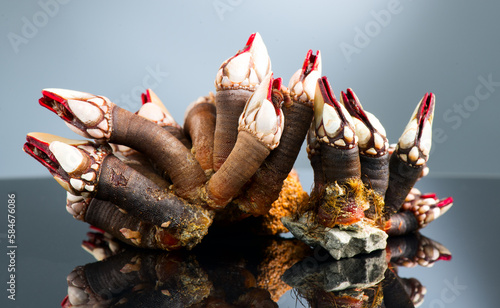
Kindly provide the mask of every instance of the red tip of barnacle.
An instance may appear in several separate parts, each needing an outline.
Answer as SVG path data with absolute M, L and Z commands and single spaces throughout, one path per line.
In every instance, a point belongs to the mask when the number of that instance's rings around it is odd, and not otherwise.
M 319 79 L 318 78 L 318 83 L 320 91 L 325 103 L 333 107 L 337 112 L 342 121 L 342 122 L 347 123 L 348 121 L 345 116 L 343 112 L 339 111 L 341 110 L 341 105 L 338 100 L 337 100 L 329 82 L 327 78 L 327 77 L 324 76 Z
M 282 117 L 280 116 L 281 114 L 281 105 L 283 102 L 283 96 L 280 91 L 281 91 L 282 85 L 282 78 L 275 78 L 277 79 L 272 79 L 272 85 L 270 88 L 270 93 L 267 94 L 271 96 L 269 96 L 268 99 L 271 103 L 272 102 L 275 109 L 276 115 L 277 115 L 280 122 L 279 126 L 277 127 L 281 126 Z
M 302 71 L 302 75 L 305 75 L 305 71 L 306 72 L 308 67 L 311 62 L 312 51 L 310 48 L 307 53 L 303 64 Z
M 310 49 L 307 54 L 305 58 L 305 60 L 303 64 L 301 76 L 302 79 L 306 77 L 310 72 L 317 69 L 319 65 L 318 57 L 319 55 L 319 50 L 316 51 L 316 54 L 313 54 L 313 51 Z
M 48 100 L 50 100 L 46 97 L 44 96 L 39 99 L 39 104 L 44 107 L 52 111 L 54 111 L 54 109 L 48 104 Z
M 252 45 L 256 35 L 256 33 L 252 33 L 254 34 L 251 34 L 245 46 L 241 51 L 241 53 L 249 51 Z
M 436 193 L 426 193 L 428 194 L 424 194 L 420 195 L 420 199 L 424 199 L 431 198 L 435 199 L 436 197 Z
M 67 308 L 71 306 L 71 303 L 69 301 L 69 297 L 67 294 L 66 297 L 62 300 L 61 305 L 61 307 L 66 308 Z
M 51 164 L 46 161 L 46 160 L 35 154 L 34 149 L 34 147 L 28 142 L 23 145 L 23 151 L 35 159 L 48 169 L 51 174 L 53 174 L 57 173 L 57 169 Z
M 275 79 L 272 82 L 272 88 L 276 90 L 281 90 L 282 84 L 282 78 L 280 77 Z
M 433 113 L 435 101 L 435 96 L 434 94 L 429 92 L 424 95 L 421 105 L 416 117 L 418 125 L 419 125 L 419 131 L 418 136 L 420 140 L 421 136 L 423 130 L 423 126 L 425 122 Z
M 46 142 L 34 136 L 36 133 L 29 133 L 26 138 L 26 142 L 23 147 L 23 151 L 34 158 L 42 164 L 53 176 L 58 175 L 59 164 L 53 154 L 49 149 L 49 143 Z
M 347 88 L 346 92 L 341 91 L 341 97 L 344 104 L 344 106 L 351 116 L 355 117 L 361 120 L 366 125 L 367 125 L 370 130 L 374 130 L 367 116 L 358 100 L 356 100 L 356 96 L 351 88 Z
M 417 120 L 420 121 L 420 119 L 427 116 L 428 114 L 431 106 L 433 95 L 432 93 L 425 93 L 424 97 L 422 99 L 422 103 L 420 106 L 420 108 L 417 115 Z
M 340 104 L 336 98 L 331 86 L 326 76 L 322 76 L 318 81 L 318 85 L 319 83 L 321 93 L 324 99 L 325 103 L 333 107 L 337 110 L 341 109 L 340 108 Z M 343 113 L 339 113 L 343 121 L 346 121 L 343 115 Z
M 89 241 L 82 241 L 82 246 L 83 246 L 89 249 L 90 250 L 92 250 L 96 248 L 98 246 L 93 243 Z
M 448 198 L 442 200 L 437 203 L 436 206 L 441 208 L 451 204 L 453 203 L 453 199 L 452 197 L 448 197 Z
M 40 100 L 45 98 L 46 99 L 51 99 L 59 102 L 63 102 L 67 100 L 64 98 L 52 92 L 44 90 L 42 90 L 42 94 L 43 96 Z
M 53 106 L 53 101 L 55 101 L 63 105 L 64 106 L 66 101 L 67 100 L 51 92 L 47 91 L 42 91 L 42 95 L 44 96 L 39 99 L 39 104 L 43 107 L 44 107 L 57 114 L 64 120 L 70 123 L 72 119 L 71 119 L 66 112 L 61 113 L 55 110 Z
M 326 76 L 322 76 L 318 81 L 320 85 L 320 89 L 324 98 L 325 98 L 325 102 L 330 104 L 331 105 L 335 104 L 334 101 L 338 103 L 335 96 L 333 92 L 330 84 Z
M 268 87 L 267 100 L 272 101 L 272 96 L 274 84 L 275 79 L 273 77 L 273 73 L 271 73 L 269 86 Z
M 147 103 L 151 103 L 152 102 L 151 93 L 151 89 L 147 89 L 144 93 L 141 94 L 141 98 L 142 102 L 143 105 Z
M 452 259 L 452 255 L 444 254 L 442 255 L 440 255 L 438 259 L 439 260 L 446 261 L 450 261 Z
M 105 231 L 99 228 L 92 225 L 91 224 L 89 228 L 92 230 L 97 231 L 95 232 L 105 233 Z
M 149 102 L 149 99 L 147 93 L 142 93 L 141 96 L 142 103 L 143 105 Z

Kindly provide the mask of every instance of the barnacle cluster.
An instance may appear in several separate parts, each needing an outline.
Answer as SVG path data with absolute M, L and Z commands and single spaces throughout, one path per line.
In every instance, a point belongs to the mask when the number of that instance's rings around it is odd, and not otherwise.
M 57 114 L 75 132 L 94 141 L 70 140 L 43 133 L 29 133 L 23 150 L 39 161 L 68 192 L 67 209 L 76 218 L 102 229 L 122 241 L 135 246 L 171 250 L 184 247 L 190 249 L 200 242 L 212 224 L 234 223 L 250 216 L 260 217 L 260 231 L 274 234 L 287 231 L 286 227 L 299 238 L 313 245 L 324 245 L 306 238 L 320 229 L 326 234 L 332 230 L 355 233 L 355 237 L 364 232 L 368 238 L 375 234 L 378 245 L 338 256 L 343 257 L 385 247 L 386 234 L 401 234 L 417 230 L 438 217 L 451 207 L 452 200 L 411 192 L 416 180 L 427 173 L 426 164 L 430 150 L 435 97 L 432 93 L 424 94 L 396 146 L 390 147 L 383 127 L 374 115 L 364 110 L 353 89 L 346 89 L 337 100 L 326 77 L 321 77 L 321 54 L 309 49 L 303 64 L 291 78 L 287 88 L 280 78 L 274 78 L 267 49 L 258 33 L 253 33 L 243 48 L 224 62 L 216 73 L 215 84 L 216 93 L 201 97 L 188 106 L 183 126 L 178 125 L 152 89 L 142 95 L 143 106 L 135 113 L 122 109 L 104 96 L 63 89 L 43 89 L 40 104 Z M 305 138 L 314 176 L 314 187 L 309 198 L 300 185 L 297 176 L 290 173 Z M 342 244 L 336 250 L 345 250 Z

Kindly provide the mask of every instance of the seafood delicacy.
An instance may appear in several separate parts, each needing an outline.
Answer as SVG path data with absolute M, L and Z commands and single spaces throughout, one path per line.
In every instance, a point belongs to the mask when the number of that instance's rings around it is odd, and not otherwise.
M 231 224 L 250 219 L 258 233 L 273 234 L 290 231 L 308 244 L 305 234 L 334 229 L 347 232 L 365 232 L 368 238 L 375 234 L 378 244 L 364 250 L 354 251 L 340 257 L 384 248 L 387 236 L 404 234 L 418 230 L 446 212 L 452 206 L 452 198 L 440 199 L 433 195 L 416 193 L 412 189 L 418 179 L 428 172 L 426 163 L 430 153 L 435 100 L 434 93 L 426 93 L 418 104 L 397 145 L 391 148 L 382 124 L 372 113 L 365 111 L 353 90 L 348 88 L 337 101 L 327 77 L 322 77 L 321 53 L 309 50 L 302 65 L 285 86 L 281 78 L 274 78 L 267 49 L 260 35 L 254 32 L 242 49 L 222 63 L 215 76 L 215 92 L 201 97 L 189 105 L 182 125 L 178 124 L 157 95 L 149 88 L 142 96 L 142 107 L 135 113 L 121 108 L 104 96 L 71 90 L 51 88 L 43 90 L 39 103 L 59 116 L 72 131 L 89 140 L 72 140 L 45 133 L 28 133 L 24 151 L 45 166 L 54 178 L 67 192 L 66 209 L 76 218 L 103 230 L 121 241 L 138 247 L 169 250 L 184 248 L 191 249 L 202 241 L 211 226 Z M 314 174 L 314 185 L 310 197 L 302 188 L 297 175 L 292 169 L 304 140 Z

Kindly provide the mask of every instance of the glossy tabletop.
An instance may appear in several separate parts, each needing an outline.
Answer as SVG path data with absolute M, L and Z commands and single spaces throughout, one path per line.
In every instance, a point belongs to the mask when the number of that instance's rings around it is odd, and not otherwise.
M 75 267 L 97 262 L 95 258 L 81 248 L 82 241 L 89 240 L 87 233 L 92 231 L 87 224 L 75 220 L 65 211 L 65 191 L 51 178 L 44 179 L 2 180 L 0 184 L 2 207 L 0 230 L 0 245 L 3 251 L 0 264 L 0 275 L 3 285 L 9 287 L 11 257 L 8 253 L 15 249 L 15 301 L 7 299 L 9 292 L 3 289 L 0 307 L 57 307 L 68 293 L 66 278 Z M 415 277 L 427 290 L 421 307 L 498 307 L 497 293 L 500 270 L 497 265 L 499 246 L 498 218 L 500 213 L 497 195 L 500 184 L 500 179 L 470 178 L 434 178 L 430 176 L 418 182 L 416 186 L 424 193 L 435 192 L 441 198 L 452 196 L 455 200 L 453 208 L 444 215 L 421 231 L 422 235 L 445 246 L 452 254 L 451 261 L 439 260 L 431 267 L 416 266 L 412 268 L 398 267 L 398 275 L 402 278 Z M 125 255 L 139 254 L 141 258 L 153 262 L 152 269 L 173 262 L 179 267 L 196 268 L 205 274 L 209 289 L 226 290 L 226 302 L 244 304 L 241 294 L 248 293 L 245 297 L 271 297 L 279 307 L 297 307 L 308 306 L 308 302 L 301 294 L 301 290 L 292 289 L 280 277 L 286 269 L 304 258 L 314 270 L 331 265 L 320 265 L 334 260 L 314 260 L 315 251 L 296 243 L 287 234 L 282 238 L 269 238 L 228 236 L 227 240 L 222 236 L 210 238 L 192 252 L 183 252 L 165 256 L 157 252 L 124 250 Z M 9 249 L 8 203 L 15 203 L 15 248 Z M 304 187 L 310 187 L 312 183 L 312 171 L 298 170 Z M 245 283 L 255 291 L 232 294 L 229 290 L 238 290 L 237 283 L 230 279 Z M 172 299 L 172 304 L 177 306 L 196 301 L 196 297 L 190 293 L 176 302 Z M 266 285 L 268 293 L 258 291 L 261 285 Z M 329 275 L 328 271 L 321 270 L 322 275 Z M 239 279 L 234 278 L 236 267 Z M 173 299 L 177 295 L 169 289 Z

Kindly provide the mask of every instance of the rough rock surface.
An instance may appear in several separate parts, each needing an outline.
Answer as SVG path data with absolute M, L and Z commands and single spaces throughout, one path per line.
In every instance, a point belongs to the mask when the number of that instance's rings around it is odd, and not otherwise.
M 289 216 L 282 219 L 283 223 L 295 237 L 309 245 L 316 247 L 320 246 L 327 250 L 336 261 L 342 258 L 349 258 L 361 254 L 370 252 L 381 249 L 385 249 L 386 246 L 387 234 L 381 230 L 363 222 L 356 224 L 356 226 L 351 226 L 345 229 L 321 227 L 311 221 L 306 214 L 297 221 L 292 220 Z

